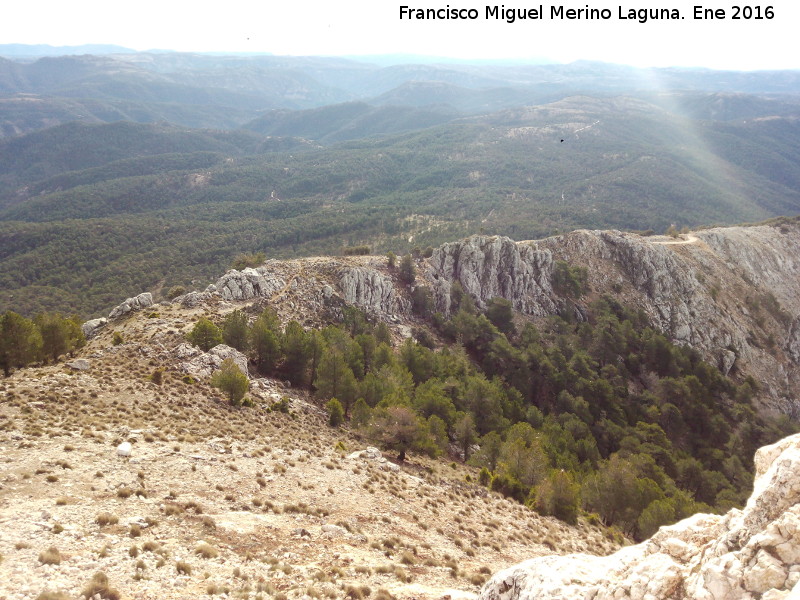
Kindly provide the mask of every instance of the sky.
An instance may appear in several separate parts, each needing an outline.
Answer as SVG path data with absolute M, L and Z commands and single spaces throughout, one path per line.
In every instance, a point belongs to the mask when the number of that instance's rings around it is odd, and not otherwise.
M 422 55 L 461 59 L 568 62 L 585 59 L 648 67 L 684 66 L 743 70 L 766 69 L 800 69 L 800 54 L 797 50 L 797 25 L 800 21 L 800 3 L 795 0 L 773 0 L 771 4 L 750 4 L 752 16 L 765 15 L 767 6 L 772 8 L 773 19 L 733 19 L 735 4 L 712 0 L 700 7 L 724 12 L 724 18 L 694 19 L 694 7 L 703 0 L 645 0 L 590 3 L 566 2 L 564 8 L 608 9 L 612 18 L 604 20 L 551 19 L 551 8 L 561 6 L 560 0 L 547 4 L 504 2 L 506 9 L 543 9 L 542 19 L 511 22 L 486 17 L 486 3 L 423 0 L 424 4 L 413 4 L 413 0 L 358 0 L 320 1 L 298 0 L 227 0 L 220 2 L 173 0 L 139 0 L 135 2 L 107 0 L 5 0 L 0 28 L 0 44 L 21 43 L 25 44 L 78 45 L 91 43 L 114 44 L 139 50 L 158 49 L 199 52 L 263 52 L 284 55 L 360 56 L 393 54 Z M 400 20 L 400 6 L 415 8 L 477 9 L 477 20 Z M 679 10 L 682 20 L 649 20 L 645 23 L 618 17 L 647 7 Z

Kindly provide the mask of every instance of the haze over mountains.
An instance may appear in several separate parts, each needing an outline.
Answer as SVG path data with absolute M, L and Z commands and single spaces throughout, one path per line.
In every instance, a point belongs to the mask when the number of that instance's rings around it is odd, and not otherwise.
M 103 311 L 121 296 L 214 277 L 238 253 L 260 251 L 279 257 L 337 252 L 344 245 L 369 244 L 374 252 L 404 252 L 484 231 L 527 240 L 578 227 L 664 230 L 671 224 L 694 226 L 754 221 L 799 212 L 800 178 L 795 167 L 800 157 L 800 72 L 728 72 L 688 69 L 643 69 L 589 62 L 560 65 L 438 64 L 376 64 L 339 58 L 186 54 L 167 52 L 136 53 L 109 47 L 108 54 L 35 57 L 48 49 L 0 45 L 0 102 L 0 309 L 77 311 L 87 317 Z

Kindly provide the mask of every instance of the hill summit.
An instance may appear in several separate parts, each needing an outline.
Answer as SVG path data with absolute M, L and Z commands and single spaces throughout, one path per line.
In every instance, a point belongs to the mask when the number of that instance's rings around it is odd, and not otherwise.
M 784 598 L 796 581 L 796 539 L 789 529 L 796 502 L 795 436 L 763 450 L 756 458 L 756 490 L 744 510 L 720 516 L 690 516 L 742 505 L 750 493 L 750 460 L 756 447 L 790 432 L 797 381 L 798 250 L 800 226 L 791 218 L 757 226 L 707 229 L 669 237 L 583 230 L 541 240 L 516 242 L 500 236 L 475 236 L 412 256 L 351 256 L 274 260 L 230 270 L 208 286 L 154 303 L 152 290 L 127 299 L 104 318 L 83 323 L 87 343 L 67 357 L 18 369 L 0 382 L 0 442 L 6 467 L 0 486 L 0 591 L 14 598 L 199 598 L 226 594 L 246 599 L 475 597 L 492 574 L 531 557 L 573 553 L 608 555 L 634 539 L 651 541 L 605 560 L 620 572 L 621 589 L 639 590 L 636 565 L 665 565 L 652 597 L 670 597 L 666 586 L 688 580 L 681 575 L 698 553 L 735 554 L 743 577 L 722 577 L 718 583 Z M 500 572 L 482 592 L 486 598 L 512 598 L 529 576 L 516 570 Z M 246 379 L 246 395 L 236 397 L 219 379 L 226 370 Z M 584 562 L 557 562 L 584 574 Z M 586 573 L 580 585 L 600 585 Z

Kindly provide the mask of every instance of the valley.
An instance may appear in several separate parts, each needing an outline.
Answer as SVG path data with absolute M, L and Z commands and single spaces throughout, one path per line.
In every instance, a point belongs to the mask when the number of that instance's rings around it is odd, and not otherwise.
M 0 44 L 0 407 L 0 600 L 239 598 L 245 600 L 524 600 L 529 597 L 652 600 L 794 600 L 799 589 L 798 432 L 800 381 L 800 216 L 800 77 L 797 71 L 718 71 L 684 68 L 643 69 L 588 61 L 560 64 L 453 62 L 179 53 L 96 46 L 75 50 Z

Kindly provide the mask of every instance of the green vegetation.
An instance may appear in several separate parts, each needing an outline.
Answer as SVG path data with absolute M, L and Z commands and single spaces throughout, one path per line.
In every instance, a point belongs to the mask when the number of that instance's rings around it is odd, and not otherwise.
M 335 398 L 333 398 L 327 402 L 326 407 L 329 417 L 329 425 L 332 427 L 339 427 L 345 420 L 344 410 L 340 402 Z
M 26 317 L 44 311 L 75 310 L 85 318 L 104 313 L 121 298 L 154 289 L 188 288 L 192 281 L 210 281 L 230 266 L 260 265 L 260 255 L 278 258 L 336 253 L 345 248 L 404 254 L 416 247 L 423 257 L 431 247 L 481 230 L 527 240 L 579 227 L 665 230 L 672 221 L 690 225 L 748 221 L 797 212 L 800 181 L 793 166 L 800 159 L 795 140 L 800 126 L 792 121 L 755 121 L 745 124 L 711 123 L 698 130 L 702 143 L 698 148 L 691 123 L 639 102 L 582 99 L 551 104 L 542 113 L 511 111 L 387 138 L 345 142 L 335 147 L 258 154 L 264 141 L 250 133 L 193 131 L 128 123 L 101 126 L 69 125 L 1 143 L 0 200 L 0 311 L 12 308 Z M 603 123 L 579 143 L 562 144 L 542 133 L 553 121 Z M 741 174 L 733 179 L 721 172 Z
M 202 350 L 206 352 L 215 346 L 223 342 L 222 330 L 207 318 L 201 318 L 194 326 L 186 337 L 189 342 L 197 346 Z
M 299 385 L 311 385 L 316 397 L 327 401 L 329 423 L 336 427 L 345 421 L 404 460 L 409 451 L 439 456 L 455 442 L 464 460 L 482 469 L 479 480 L 490 488 L 564 521 L 574 523 L 581 509 L 597 514 L 604 521 L 641 540 L 660 526 L 702 510 L 725 510 L 744 501 L 752 484 L 752 456 L 757 448 L 792 431 L 788 422 L 767 420 L 756 415 L 750 403 L 758 384 L 750 378 L 739 385 L 702 360 L 694 350 L 674 345 L 648 325 L 646 317 L 604 297 L 590 305 L 586 323 L 556 317 L 515 330 L 505 302 L 488 302 L 488 313 L 507 333 L 476 311 L 469 296 L 454 297 L 459 307 L 449 320 L 433 314 L 430 323 L 446 341 L 462 341 L 436 351 L 408 339 L 396 351 L 385 343 L 385 332 L 354 308 L 346 309 L 342 325 L 307 332 L 294 321 L 281 330 L 275 315 L 269 308 L 249 327 L 249 338 L 259 335 L 270 340 L 268 360 L 256 343 L 248 351 L 264 374 L 290 378 Z
M 236 364 L 233 359 L 227 358 L 223 362 L 219 370 L 212 375 L 211 384 L 220 389 L 227 395 L 232 405 L 239 405 L 247 392 L 249 388 L 249 381 L 247 377 Z
M 80 327 L 80 320 L 76 317 L 67 318 L 57 313 L 41 313 L 31 320 L 11 311 L 0 316 L 0 367 L 7 378 L 13 369 L 21 368 L 35 362 L 57 361 L 62 355 L 70 354 L 84 345 L 86 341 Z
M 259 252 L 252 254 L 240 254 L 235 257 L 230 267 L 237 270 L 242 270 L 246 268 L 254 268 L 263 265 L 266 260 L 266 256 L 264 252 Z
M 342 248 L 342 255 L 346 256 L 361 255 L 370 255 L 370 247 L 366 245 L 361 245 L 359 246 L 350 246 Z

